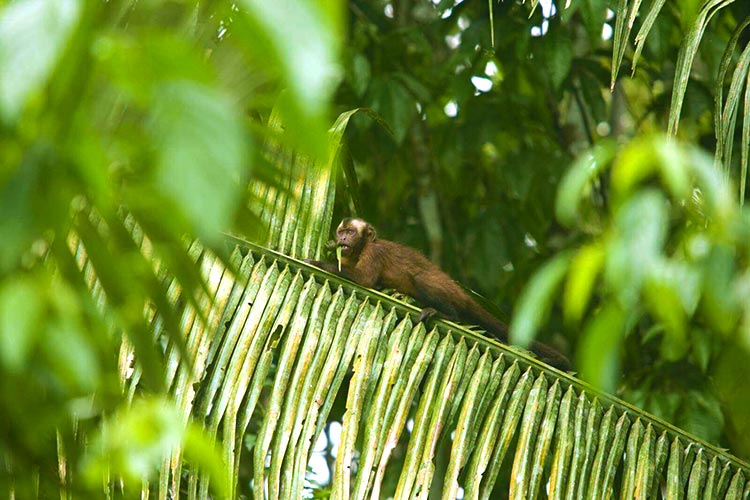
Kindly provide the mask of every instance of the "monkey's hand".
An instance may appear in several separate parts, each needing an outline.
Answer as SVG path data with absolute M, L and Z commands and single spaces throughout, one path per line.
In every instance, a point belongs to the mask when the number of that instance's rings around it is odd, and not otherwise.
M 429 321 L 433 319 L 438 319 L 442 317 L 439 311 L 435 309 L 430 307 L 425 307 L 427 308 L 423 308 L 418 319 L 419 324 L 420 323 Z

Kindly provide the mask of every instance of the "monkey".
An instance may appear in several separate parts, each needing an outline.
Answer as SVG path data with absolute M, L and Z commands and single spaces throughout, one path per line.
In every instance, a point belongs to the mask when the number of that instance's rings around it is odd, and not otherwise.
M 309 260 L 305 262 L 350 280 L 362 286 L 377 289 L 388 288 L 413 297 L 424 306 L 419 317 L 420 322 L 436 317 L 477 324 L 504 343 L 508 343 L 508 327 L 483 308 L 466 293 L 463 288 L 420 252 L 392 241 L 379 239 L 373 226 L 361 218 L 344 218 L 337 228 L 335 245 L 340 251 L 340 271 L 338 263 Z M 543 361 L 564 371 L 571 369 L 566 357 L 551 347 L 538 342 L 533 342 L 530 349 Z

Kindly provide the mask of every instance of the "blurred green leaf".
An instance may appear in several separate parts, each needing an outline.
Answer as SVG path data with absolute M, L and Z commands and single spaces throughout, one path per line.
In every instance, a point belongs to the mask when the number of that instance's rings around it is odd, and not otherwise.
M 737 271 L 734 260 L 734 254 L 733 249 L 725 245 L 714 245 L 702 263 L 703 282 L 703 294 L 701 306 L 702 310 L 710 320 L 712 325 L 720 332 L 727 333 L 731 331 L 738 321 L 740 312 L 738 308 L 739 304 L 735 295 L 731 293 L 733 280 Z
M 563 310 L 567 323 L 577 323 L 581 319 L 592 296 L 596 279 L 603 266 L 605 254 L 605 248 L 601 245 L 591 244 L 583 247 L 578 251 L 572 261 L 566 282 L 564 294 Z
M 247 12 L 248 18 L 255 28 L 254 37 L 258 45 L 257 50 L 268 57 L 268 64 L 282 68 L 288 92 L 287 97 L 281 101 L 281 109 L 287 130 L 302 150 L 321 160 L 325 159 L 327 139 L 328 117 L 328 103 L 338 81 L 340 70 L 337 60 L 340 48 L 343 23 L 343 2 L 337 0 L 322 2 L 311 0 L 281 0 L 270 2 L 263 0 L 243 0 L 240 4 Z
M 659 191 L 649 189 L 638 192 L 624 202 L 614 215 L 614 230 L 607 254 L 605 272 L 606 283 L 618 294 L 623 304 L 630 305 L 636 301 L 645 278 L 661 256 L 667 233 L 667 201 Z
M 558 188 L 555 207 L 555 211 L 558 221 L 567 226 L 572 226 L 576 221 L 579 211 L 579 206 L 583 198 L 588 195 L 591 183 L 609 164 L 615 153 L 615 146 L 610 142 L 602 142 L 589 151 L 579 156 L 561 180 Z
M 83 326 L 74 315 L 75 310 L 67 310 L 58 312 L 58 317 L 48 323 L 44 335 L 45 341 L 41 346 L 58 379 L 70 388 L 71 392 L 78 393 L 89 393 L 97 389 L 97 385 L 100 381 L 100 374 L 98 358 L 91 342 L 86 336 Z
M 724 417 L 722 413 L 720 401 L 712 387 L 710 389 L 696 390 L 692 390 L 687 393 L 684 398 L 680 409 L 676 416 L 676 421 L 679 426 L 694 435 L 709 442 L 717 442 L 721 439 L 719 430 L 723 428 L 724 424 Z
M 83 468 L 84 476 L 92 488 L 99 486 L 102 477 L 121 477 L 132 491 L 139 491 L 143 481 L 155 476 L 164 462 L 180 448 L 187 458 L 194 464 L 202 468 L 211 475 L 211 482 L 220 498 L 224 498 L 228 495 L 227 473 L 218 452 L 201 430 L 190 423 L 186 425 L 179 410 L 172 401 L 166 398 L 138 398 L 129 408 L 121 410 L 103 423 L 99 433 L 93 437 Z
M 612 169 L 612 186 L 614 193 L 618 200 L 626 198 L 639 184 L 654 174 L 658 174 L 674 198 L 678 200 L 686 199 L 690 193 L 690 184 L 689 171 L 684 149 L 675 142 L 660 136 L 655 136 L 633 141 L 620 154 Z
M 682 262 L 659 259 L 653 265 L 645 282 L 644 291 L 644 297 L 646 305 L 653 315 L 657 319 L 664 325 L 666 334 L 663 338 L 662 347 L 662 355 L 667 360 L 675 360 L 683 358 L 689 349 L 687 333 L 687 326 L 688 318 L 692 316 L 698 304 L 700 297 L 701 276 L 697 270 Z
M 416 101 L 412 95 L 401 82 L 393 78 L 373 80 L 371 84 L 372 102 L 372 108 L 382 116 L 393 132 L 394 140 L 400 144 L 405 138 L 409 128 L 417 115 Z
M 631 192 L 636 185 L 651 175 L 656 169 L 656 165 L 654 161 L 654 141 L 641 140 L 624 149 L 619 156 L 612 169 L 612 174 L 611 179 L 613 190 L 622 198 L 626 198 Z
M 84 476 L 93 483 L 99 482 L 105 475 L 115 474 L 137 488 L 141 481 L 145 480 L 157 473 L 162 462 L 182 443 L 185 427 L 179 412 L 170 401 L 158 398 L 137 400 L 127 410 L 121 410 L 103 423 L 100 433 L 93 438 L 89 454 L 84 465 Z
M 554 39 L 543 46 L 547 49 L 544 55 L 546 60 L 546 65 L 552 85 L 555 90 L 559 90 L 565 80 L 569 75 L 573 59 L 573 49 L 571 40 L 563 31 L 553 30 L 548 34 Z
M 687 152 L 689 162 L 694 178 L 694 182 L 699 189 L 700 198 L 705 201 L 705 211 L 712 221 L 713 230 L 720 232 L 730 230 L 729 225 L 736 211 L 736 203 L 730 188 L 730 180 L 719 171 L 713 164 L 713 160 L 704 152 L 697 148 L 689 148 Z
M 426 86 L 416 78 L 405 72 L 397 72 L 392 75 L 393 79 L 401 82 L 416 100 L 425 103 L 433 101 L 429 88 Z
M 703 373 L 707 373 L 714 351 L 713 346 L 715 342 L 710 333 L 701 328 L 692 328 L 691 331 L 690 342 L 691 348 L 691 357 L 694 362 L 700 369 Z
M 606 19 L 606 13 L 609 3 L 605 0 L 581 0 L 578 2 L 572 2 L 572 5 L 580 9 L 582 17 L 583 23 L 588 34 L 590 40 L 595 40 L 601 37 L 602 29 L 602 20 Z
M 541 325 L 545 322 L 551 306 L 556 296 L 557 291 L 570 265 L 571 259 L 571 253 L 563 252 L 545 264 L 532 278 L 519 297 L 510 327 L 510 339 L 512 343 L 525 347 L 534 339 Z
M 644 288 L 644 298 L 649 311 L 665 326 L 665 333 L 662 343 L 662 355 L 667 360 L 676 360 L 684 357 L 688 349 L 686 334 L 686 316 L 677 291 L 674 287 L 675 283 L 667 280 L 660 280 L 650 277 L 646 281 Z
M 64 50 L 78 22 L 82 7 L 78 0 L 25 0 L 11 2 L 5 6 L 0 14 L 0 119 L 10 123 L 16 121 L 29 100 L 42 89 Z
M 188 426 L 183 440 L 182 451 L 188 464 L 208 474 L 211 479 L 211 486 L 218 498 L 230 498 L 230 491 L 232 491 L 232 478 L 231 471 L 226 465 L 222 458 L 219 450 L 213 440 L 201 426 L 196 423 L 191 422 Z
M 718 399 L 722 402 L 724 412 L 728 421 L 727 431 L 732 439 L 733 449 L 746 456 L 750 453 L 750 398 L 746 397 L 747 391 L 747 382 L 750 378 L 750 364 L 748 360 L 749 353 L 746 348 L 732 344 L 728 344 L 721 353 L 712 370 Z
M 370 83 L 371 77 L 371 71 L 370 64 L 366 58 L 360 54 L 356 54 L 353 59 L 352 63 L 351 78 L 351 84 L 354 91 L 358 96 L 362 97 L 366 91 Z
M 33 153 L 28 153 L 22 164 L 13 172 L 10 178 L 0 191 L 0 239 L 4 242 L 0 246 L 0 271 L 6 271 L 18 265 L 21 256 L 27 249 L 34 237 L 35 227 L 35 207 L 33 203 L 33 198 L 37 188 L 41 168 Z
M 625 314 L 623 310 L 615 304 L 610 302 L 591 319 L 585 327 L 578 347 L 576 365 L 580 371 L 580 375 L 582 379 L 605 391 L 614 391 L 617 384 L 620 368 L 620 351 L 624 334 Z
M 149 127 L 158 155 L 158 163 L 154 178 L 155 188 L 169 198 L 188 219 L 200 235 L 210 241 L 215 241 L 221 231 L 228 227 L 240 198 L 241 183 L 244 179 L 248 156 L 248 140 L 243 133 L 241 117 L 227 100 L 210 88 L 186 81 L 174 81 L 158 86 Z
M 39 333 L 39 325 L 42 320 L 43 311 L 42 294 L 34 280 L 29 277 L 16 277 L 0 285 L 0 359 L 7 370 L 14 372 L 20 370 L 26 363 L 33 345 Z
M 662 180 L 669 191 L 676 200 L 685 200 L 690 194 L 691 189 L 688 165 L 688 158 L 683 149 L 676 142 L 664 139 L 656 143 L 655 151 L 657 156 L 659 172 Z
M 212 68 L 204 56 L 197 51 L 190 41 L 171 32 L 145 31 L 135 36 L 118 33 L 103 35 L 93 42 L 93 54 L 105 70 L 118 90 L 123 92 L 124 97 L 141 105 L 148 105 L 159 90 L 158 85 L 166 80 L 175 81 L 185 80 L 206 85 L 211 84 L 214 76 Z

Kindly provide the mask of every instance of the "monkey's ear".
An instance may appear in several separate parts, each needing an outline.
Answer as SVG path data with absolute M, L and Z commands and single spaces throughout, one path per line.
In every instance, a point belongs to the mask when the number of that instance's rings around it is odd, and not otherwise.
M 376 231 L 372 226 L 368 224 L 366 228 L 366 236 L 369 241 L 375 241 L 377 237 L 377 235 Z

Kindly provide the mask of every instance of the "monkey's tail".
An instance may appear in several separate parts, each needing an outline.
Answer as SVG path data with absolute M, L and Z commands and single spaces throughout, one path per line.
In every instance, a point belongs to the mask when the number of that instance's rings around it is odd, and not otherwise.
M 483 328 L 503 343 L 509 344 L 508 333 L 508 326 L 479 305 L 466 295 L 463 307 L 465 317 Z M 532 341 L 529 347 L 542 361 L 563 371 L 569 371 L 571 367 L 570 361 L 561 353 L 555 349 L 540 342 L 536 341 Z
M 465 295 L 461 305 L 463 310 L 460 312 L 462 316 L 471 322 L 476 323 L 503 343 L 508 343 L 508 326 L 482 307 L 467 295 Z

